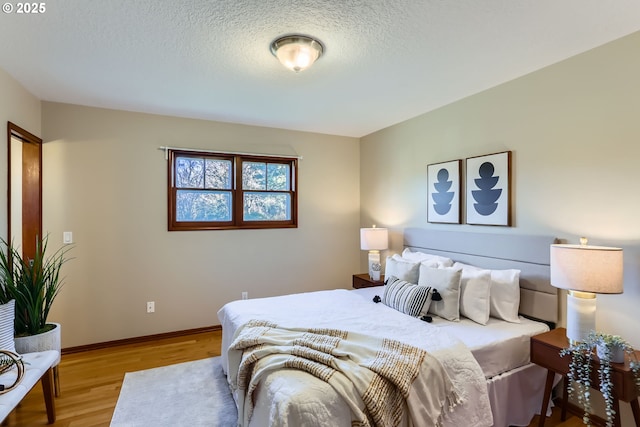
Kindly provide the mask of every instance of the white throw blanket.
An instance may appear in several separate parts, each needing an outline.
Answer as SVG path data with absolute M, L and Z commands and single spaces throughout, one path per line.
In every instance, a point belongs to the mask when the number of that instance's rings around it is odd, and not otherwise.
M 406 412 L 412 425 L 440 426 L 444 415 L 460 402 L 460 397 L 440 362 L 424 350 L 393 340 L 333 329 L 315 329 L 281 328 L 267 321 L 250 321 L 239 329 L 229 352 L 229 382 L 238 397 L 239 419 L 240 425 L 248 425 L 253 411 L 253 393 L 262 379 L 271 372 L 280 369 L 298 369 L 309 373 L 330 384 L 348 405 L 352 413 L 352 426 L 382 426 L 386 427 L 399 426 Z

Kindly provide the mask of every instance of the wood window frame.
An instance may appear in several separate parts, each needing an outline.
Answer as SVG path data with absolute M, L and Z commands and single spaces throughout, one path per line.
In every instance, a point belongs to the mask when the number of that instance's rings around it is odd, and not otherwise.
M 167 149 L 168 177 L 168 231 L 175 231 L 220 230 L 241 229 L 260 229 L 297 228 L 298 220 L 298 158 L 220 152 L 171 149 Z M 175 187 L 175 161 L 177 157 L 185 157 L 225 159 L 232 161 L 232 188 L 229 190 L 232 196 L 232 206 L 231 221 L 224 222 L 208 221 L 197 221 L 189 222 L 176 220 L 176 201 L 177 187 Z M 243 217 L 243 203 L 245 191 L 242 187 L 242 165 L 244 161 L 268 163 L 276 163 L 287 164 L 290 168 L 290 189 L 285 192 L 291 195 L 291 214 L 289 220 L 277 221 L 246 221 Z M 282 193 L 280 190 L 274 193 Z M 250 192 L 255 190 L 246 190 Z

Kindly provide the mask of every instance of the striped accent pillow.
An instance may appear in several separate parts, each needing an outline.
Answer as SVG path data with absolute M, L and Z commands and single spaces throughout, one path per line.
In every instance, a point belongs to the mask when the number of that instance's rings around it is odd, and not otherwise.
M 387 281 L 382 299 L 384 304 L 396 310 L 414 317 L 422 316 L 427 314 L 431 302 L 432 294 L 432 288 L 426 286 L 413 284 L 399 279 L 392 275 Z
M 11 351 L 15 353 L 14 332 L 15 304 L 15 300 L 11 300 L 5 304 L 0 304 L 0 349 Z

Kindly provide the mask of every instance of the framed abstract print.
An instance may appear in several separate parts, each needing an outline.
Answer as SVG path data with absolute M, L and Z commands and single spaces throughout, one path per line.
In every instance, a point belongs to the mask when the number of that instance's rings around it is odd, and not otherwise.
M 511 226 L 511 151 L 499 153 L 474 157 L 466 159 L 466 224 L 484 225 Z
M 434 223 L 448 223 L 459 224 L 461 217 L 461 205 L 460 201 L 461 183 L 461 160 L 452 161 L 427 165 L 427 221 Z

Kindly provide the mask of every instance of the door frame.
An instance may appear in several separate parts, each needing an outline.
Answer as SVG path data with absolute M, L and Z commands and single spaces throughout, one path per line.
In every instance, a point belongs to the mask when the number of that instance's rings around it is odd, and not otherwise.
M 11 231 L 12 223 L 11 213 L 12 203 L 12 196 L 11 192 L 12 184 L 11 152 L 12 138 L 16 138 L 24 143 L 28 143 L 37 145 L 38 154 L 37 154 L 39 174 L 38 185 L 38 202 L 39 208 L 36 217 L 38 238 L 42 239 L 42 143 L 42 139 L 11 122 L 7 122 L 7 161 L 8 165 L 7 190 L 7 243 L 12 244 L 12 235 Z M 27 247 L 24 242 L 21 242 L 24 257 L 32 258 L 35 254 L 35 238 Z

